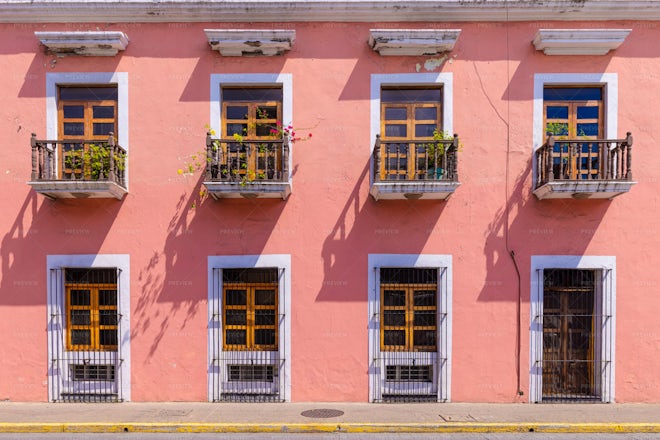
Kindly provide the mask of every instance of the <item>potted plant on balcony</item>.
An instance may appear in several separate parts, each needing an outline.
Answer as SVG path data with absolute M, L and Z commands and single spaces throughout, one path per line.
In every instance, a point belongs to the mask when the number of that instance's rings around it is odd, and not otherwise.
M 442 167 L 442 163 L 441 161 L 444 156 L 447 149 L 448 149 L 446 143 L 441 141 L 453 140 L 454 136 L 446 132 L 441 131 L 436 128 L 433 132 L 433 142 L 425 145 L 427 160 L 427 175 L 433 180 L 439 180 L 443 178 L 445 171 Z M 459 144 L 458 149 L 463 145 Z
M 113 160 L 115 171 L 123 172 L 125 167 L 126 156 L 124 152 L 114 151 L 107 145 L 90 144 L 83 150 L 77 149 L 65 153 L 64 164 L 73 176 L 80 175 L 82 180 L 103 180 L 108 179 L 111 169 L 111 156 Z

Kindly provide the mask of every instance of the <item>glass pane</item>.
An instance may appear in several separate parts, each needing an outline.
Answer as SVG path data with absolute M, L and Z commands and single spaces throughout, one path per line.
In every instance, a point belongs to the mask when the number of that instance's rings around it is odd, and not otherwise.
M 381 92 L 381 100 L 384 102 L 432 102 L 437 103 L 441 102 L 441 88 L 429 88 L 423 89 L 383 89 Z
M 546 106 L 546 119 L 568 119 L 569 110 L 568 106 Z
M 436 326 L 436 310 L 415 310 L 414 313 L 413 326 Z
M 247 305 L 247 291 L 242 289 L 226 289 L 226 305 Z
M 238 310 L 230 309 L 225 311 L 225 325 L 247 325 L 247 314 L 246 310 Z
M 256 136 L 276 136 L 279 134 L 276 129 L 274 124 L 256 124 L 256 128 L 255 132 Z
M 275 330 L 267 329 L 257 329 L 254 333 L 255 341 L 255 345 L 275 345 Z
M 89 310 L 70 310 L 70 325 L 91 325 L 91 316 Z
M 67 100 L 90 101 L 99 100 L 112 100 L 117 101 L 118 93 L 116 87 L 60 87 L 60 100 Z
M 405 311 L 401 310 L 385 310 L 383 313 L 383 326 L 405 326 Z
M 228 345 L 246 345 L 246 330 L 225 330 L 225 343 Z
M 275 325 L 276 321 L 276 315 L 274 310 L 267 310 L 259 309 L 255 311 L 255 325 Z
M 277 119 L 277 106 L 258 106 L 256 112 L 257 110 L 256 118 L 259 119 Z
M 255 290 L 255 305 L 275 305 L 275 290 L 270 289 L 266 290 Z
M 117 345 L 117 331 L 113 329 L 114 330 L 100 330 L 99 335 L 99 343 L 101 346 L 110 345 Z
M 243 119 L 248 120 L 248 106 L 226 106 L 226 115 L 227 119 Z
M 113 118 L 115 117 L 114 106 L 93 106 L 93 118 Z
M 71 289 L 70 292 L 70 305 L 75 306 L 90 306 L 91 296 L 90 290 L 82 289 Z
M 72 345 L 91 345 L 91 334 L 90 330 L 71 330 L 71 341 Z
M 84 106 L 80 105 L 66 105 L 64 106 L 63 107 L 63 116 L 65 119 L 76 118 L 83 118 L 84 116 Z
M 544 88 L 544 101 L 577 101 L 598 100 L 602 100 L 602 88 L 596 87 L 587 87 L 583 88 L 579 87 L 558 87 L 556 88 L 550 87 L 548 88 Z
M 234 134 L 245 135 L 247 134 L 247 130 L 248 126 L 247 124 L 231 123 L 227 124 L 226 125 L 226 136 L 230 137 L 234 135 Z
M 568 134 L 568 123 L 558 123 L 554 122 L 552 123 L 547 123 L 546 126 L 546 133 L 548 133 L 552 134 L 556 136 L 567 136 Z
M 595 106 L 577 106 L 577 119 L 599 119 L 599 107 Z
M 116 310 L 99 310 L 99 324 L 101 325 L 116 326 L 118 323 L 118 316 Z
M 436 341 L 436 330 L 415 330 L 413 333 L 413 342 L 414 346 L 418 347 L 420 346 L 435 347 Z
M 433 137 L 433 134 L 436 129 L 436 125 L 434 124 L 415 124 L 415 137 Z
M 110 306 L 117 305 L 117 290 L 99 290 L 99 305 L 104 306 Z
M 93 134 L 94 136 L 98 136 L 109 135 L 109 133 L 114 132 L 114 123 L 93 123 Z
M 385 120 L 407 120 L 407 107 L 386 107 L 384 116 Z
M 405 290 L 385 290 L 383 293 L 383 304 L 386 306 L 405 306 L 406 293 Z
M 437 107 L 420 107 L 415 109 L 415 120 L 437 120 Z
M 598 136 L 599 132 L 599 123 L 577 123 L 577 136 Z
M 386 124 L 385 129 L 385 137 L 407 137 L 407 124 Z
M 414 302 L 414 306 L 436 306 L 436 292 L 433 290 L 415 290 L 413 294 Z
M 405 330 L 385 330 L 383 333 L 383 345 L 388 346 L 405 346 Z
M 388 169 L 391 170 L 407 170 L 407 159 L 405 158 L 390 158 L 388 161 Z
M 256 87 L 252 88 L 248 87 L 236 87 L 238 88 L 229 87 L 222 89 L 222 101 L 245 101 L 254 102 L 263 101 L 261 102 L 273 101 L 282 102 L 283 93 L 281 88 L 270 88 Z
M 83 136 L 84 134 L 84 123 L 76 123 L 66 122 L 62 125 L 64 125 L 63 132 L 64 130 L 64 135 L 73 136 Z

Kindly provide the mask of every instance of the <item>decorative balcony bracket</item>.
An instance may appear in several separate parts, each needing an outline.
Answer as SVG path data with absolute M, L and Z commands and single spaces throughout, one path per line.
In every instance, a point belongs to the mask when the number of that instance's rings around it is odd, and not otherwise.
M 371 29 L 368 45 L 382 56 L 433 56 L 453 50 L 458 37 L 461 31 L 460 29 Z
M 617 49 L 624 41 L 631 31 L 631 29 L 540 29 L 536 35 L 532 42 L 537 50 L 542 50 L 545 55 L 605 55 L 611 50 Z
M 295 30 L 260 30 L 224 29 L 220 30 L 210 29 L 205 29 L 205 31 L 209 44 L 213 50 L 217 50 L 222 56 L 272 56 L 281 55 L 285 52 L 291 49 L 295 39 Z
M 70 32 L 35 32 L 35 35 L 46 48 L 51 52 L 60 55 L 104 56 L 115 56 L 121 50 L 125 50 L 129 41 L 128 37 L 123 32 L 113 31 L 74 31 Z

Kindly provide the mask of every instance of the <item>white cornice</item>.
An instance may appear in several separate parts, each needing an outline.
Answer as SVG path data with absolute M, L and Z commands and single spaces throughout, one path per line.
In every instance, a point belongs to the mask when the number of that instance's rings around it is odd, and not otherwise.
M 460 29 L 370 29 L 369 46 L 383 56 L 396 56 L 400 55 L 415 56 L 432 56 L 447 52 L 452 50 L 460 33 Z
M 611 50 L 618 48 L 625 40 L 630 33 L 632 29 L 540 29 L 536 35 L 532 42 L 537 50 L 541 50 L 547 55 L 605 55 Z
M 306 0 L 174 0 L 164 1 L 124 0 L 120 2 L 103 0 L 0 0 L 0 22 L 10 23 L 131 22 L 374 22 L 435 22 L 482 21 L 551 21 L 660 20 L 660 0 L 641 0 L 633 1 L 611 0 L 473 0 Z
M 67 32 L 35 32 L 35 36 L 39 39 L 42 44 L 47 47 L 50 52 L 61 54 L 70 54 L 88 56 L 115 56 L 120 50 L 124 50 L 128 44 L 128 37 L 123 32 L 111 31 L 69 31 Z
M 213 50 L 218 50 L 221 55 L 226 56 L 260 55 L 269 56 L 280 55 L 286 51 L 290 50 L 295 39 L 295 30 L 255 30 L 233 29 L 204 29 L 210 45 Z

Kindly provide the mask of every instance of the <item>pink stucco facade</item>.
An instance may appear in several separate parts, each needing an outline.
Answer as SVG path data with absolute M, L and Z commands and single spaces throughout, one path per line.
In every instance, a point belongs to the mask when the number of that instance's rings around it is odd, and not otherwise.
M 534 257 L 607 257 L 612 284 L 612 341 L 611 402 L 660 402 L 660 345 L 658 248 L 657 203 L 660 123 L 655 112 L 660 96 L 660 21 L 639 20 L 394 22 L 299 21 L 251 23 L 230 22 L 0 23 L 0 135 L 3 141 L 0 151 L 0 234 L 0 400 L 41 401 L 49 400 L 48 257 L 56 255 L 127 255 L 130 277 L 122 281 L 130 293 L 130 401 L 209 401 L 209 291 L 212 279 L 209 263 L 211 257 L 288 255 L 288 368 L 286 401 L 371 401 L 370 299 L 372 294 L 370 255 L 439 255 L 450 264 L 449 344 L 448 399 L 453 402 L 530 402 L 532 390 Z M 204 150 L 207 126 L 213 126 L 212 75 L 285 74 L 291 81 L 291 123 L 311 139 L 291 145 L 292 191 L 288 198 L 215 199 L 201 196 L 203 173 L 179 174 L 193 153 Z M 48 199 L 26 184 L 31 178 L 30 134 L 47 138 L 49 74 L 122 73 L 128 100 L 121 103 L 127 124 L 120 141 L 127 150 L 128 193 L 121 199 Z M 534 94 L 540 78 L 571 73 L 591 84 L 594 75 L 609 74 L 607 104 L 616 101 L 616 114 L 608 116 L 617 139 L 633 133 L 632 189 L 616 198 L 539 200 L 533 193 L 535 136 Z M 445 91 L 451 86 L 452 131 L 460 136 L 458 171 L 460 185 L 448 200 L 375 200 L 370 194 L 374 138 L 372 93 L 375 75 L 440 77 Z M 453 50 L 441 56 L 382 56 L 367 45 L 371 29 L 428 29 L 461 29 Z M 279 56 L 228 57 L 211 50 L 203 29 L 274 29 L 296 30 L 292 49 Z M 546 55 L 531 43 L 539 29 L 632 29 L 622 45 L 604 55 Z M 131 43 L 114 57 L 54 56 L 42 47 L 34 31 L 86 31 L 99 29 L 125 32 Z

